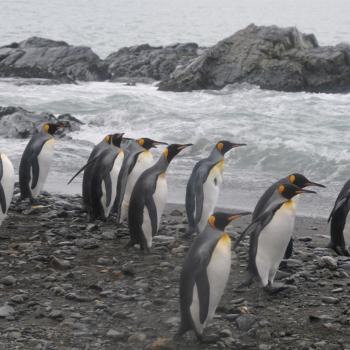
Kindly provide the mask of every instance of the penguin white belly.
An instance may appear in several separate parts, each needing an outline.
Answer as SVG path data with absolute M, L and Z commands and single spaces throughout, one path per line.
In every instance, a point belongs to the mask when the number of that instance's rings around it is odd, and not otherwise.
M 199 334 L 202 334 L 203 330 L 206 325 L 213 317 L 224 292 L 229 277 L 231 266 L 231 239 L 225 232 L 218 242 L 213 252 L 209 263 L 207 267 L 207 273 L 209 284 L 209 306 L 206 318 L 202 324 L 200 321 L 200 305 L 198 295 L 198 289 L 196 284 L 194 285 L 192 298 L 192 302 L 190 308 L 191 316 L 196 329 Z
M 350 217 L 349 213 L 348 213 L 345 224 L 343 232 L 343 235 L 345 244 L 345 248 L 350 248 Z
M 153 237 L 152 234 L 152 228 L 151 221 L 147 207 L 145 205 L 143 212 L 143 218 L 142 229 L 146 242 L 148 248 L 151 248 L 152 244 Z
M 148 151 L 144 151 L 139 155 L 135 165 L 131 172 L 128 176 L 125 192 L 122 204 L 121 215 L 121 221 L 127 220 L 129 203 L 132 191 L 137 181 L 141 174 L 153 164 L 153 157 L 152 153 Z
M 104 212 L 106 218 L 108 217 L 113 206 L 116 196 L 117 183 L 119 174 L 122 164 L 124 158 L 124 154 L 121 150 L 118 155 L 114 161 L 114 164 L 110 172 L 111 186 L 111 200 L 108 206 L 107 205 L 106 200 L 107 194 L 106 196 L 107 189 L 104 181 L 102 181 L 102 194 L 101 201 Z
M 275 212 L 274 216 L 270 222 L 262 231 L 259 235 L 255 261 L 258 272 L 262 282 L 263 286 L 267 285 L 269 281 L 272 283 L 279 266 L 292 235 L 294 227 L 295 217 L 295 204 L 292 200 L 282 205 L 282 207 Z
M 39 175 L 37 184 L 35 188 L 32 190 L 30 185 L 31 192 L 33 197 L 35 197 L 39 195 L 43 187 L 48 175 L 49 169 L 50 168 L 53 156 L 54 148 L 54 144 L 55 142 L 53 138 L 50 138 L 50 139 L 46 141 L 41 150 L 41 151 L 37 157 L 38 158 L 39 170 Z M 31 179 L 33 179 L 33 173 L 30 175 L 32 175 Z
M 5 154 L 1 154 L 1 158 L 3 170 L 3 175 L 1 179 L 1 184 L 3 188 L 5 197 L 6 205 L 6 210 L 4 214 L 1 209 L 0 207 L 0 224 L 1 226 L 2 222 L 6 216 L 6 214 L 10 205 L 13 196 L 14 184 L 14 169 L 12 164 Z
M 222 177 L 223 167 L 223 161 L 221 161 L 211 169 L 208 176 L 206 181 L 203 185 L 203 204 L 202 215 L 198 225 L 199 232 L 203 231 L 207 224 L 207 220 L 214 210 L 219 197 L 220 187 L 223 181 L 223 175 Z
M 153 195 L 153 197 L 157 212 L 157 231 L 158 231 L 162 214 L 163 214 L 167 199 L 167 183 L 165 173 L 163 173 L 159 175 L 157 180 L 156 189 Z

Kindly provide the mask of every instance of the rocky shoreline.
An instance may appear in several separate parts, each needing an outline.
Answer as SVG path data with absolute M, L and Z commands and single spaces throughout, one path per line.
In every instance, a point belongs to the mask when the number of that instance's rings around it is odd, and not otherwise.
M 151 254 L 142 254 L 136 248 L 128 251 L 123 250 L 129 236 L 126 226 L 117 226 L 112 218 L 106 222 L 87 223 L 86 215 L 81 209 L 81 196 L 51 195 L 44 193 L 40 200 L 42 206 L 28 211 L 28 203 L 14 204 L 19 196 L 17 189 L 14 201 L 7 218 L 0 229 L 0 349 L 112 349 L 283 349 L 350 349 L 350 262 L 325 248 L 328 242 L 328 227 L 325 219 L 317 218 L 297 217 L 295 235 L 296 233 L 295 253 L 287 268 L 279 274 L 279 279 L 290 286 L 287 290 L 275 295 L 258 294 L 255 286 L 242 290 L 236 288 L 245 280 L 246 274 L 248 240 L 244 241 L 233 258 L 230 279 L 214 320 L 207 329 L 207 333 L 220 334 L 221 338 L 217 343 L 208 345 L 198 344 L 192 334 L 186 335 L 183 339 L 173 340 L 179 321 L 178 292 L 179 275 L 184 257 L 192 241 L 181 238 L 187 224 L 182 205 L 168 205 L 158 234 L 155 238 Z M 228 230 L 233 237 L 249 224 L 249 217 L 239 221 Z
M 36 37 L 32 37 L 18 43 L 13 43 L 0 47 L 0 78 L 27 78 L 26 82 L 21 80 L 21 84 L 41 84 L 73 83 L 77 81 L 108 81 L 134 83 L 160 81 L 158 89 L 169 91 L 189 91 L 201 89 L 220 89 L 230 84 L 245 83 L 256 85 L 263 89 L 282 91 L 300 91 L 334 93 L 350 92 L 350 45 L 343 43 L 333 46 L 320 46 L 314 34 L 303 34 L 294 27 L 282 28 L 275 26 L 257 26 L 252 24 L 207 49 L 195 43 L 179 43 L 162 47 L 153 47 L 147 44 L 122 48 L 102 59 L 88 47 L 70 45 L 65 42 Z

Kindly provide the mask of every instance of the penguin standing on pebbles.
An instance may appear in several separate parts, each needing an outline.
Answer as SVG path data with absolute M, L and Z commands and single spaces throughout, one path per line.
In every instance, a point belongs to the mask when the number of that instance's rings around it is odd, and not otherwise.
M 154 165 L 143 172 L 137 181 L 134 187 L 130 198 L 130 202 L 128 212 L 128 220 L 130 235 L 130 240 L 127 247 L 133 246 L 136 244 L 140 244 L 141 249 L 149 251 L 152 245 L 153 236 L 157 233 L 159 226 L 161 217 L 164 210 L 167 198 L 167 190 L 166 171 L 171 161 L 179 152 L 187 147 L 192 146 L 192 144 L 174 144 L 167 146 L 159 159 Z
M 207 324 L 213 317 L 222 296 L 227 283 L 231 267 L 231 240 L 229 235 L 225 232 L 225 228 L 230 222 L 250 213 L 245 212 L 229 214 L 218 212 L 210 216 L 205 230 L 194 241 L 185 259 L 180 278 L 180 300 L 181 322 L 179 330 L 177 335 L 181 335 L 186 332 L 193 329 L 199 341 L 214 341 L 214 339 L 202 339 L 203 331 Z
M 4 153 L 0 153 L 0 226 L 5 218 L 12 199 L 14 187 L 14 169 L 12 163 Z
M 252 221 L 252 222 L 241 235 L 237 242 L 237 245 L 246 234 L 250 235 L 249 257 L 248 268 L 251 277 L 246 284 L 250 284 L 255 279 L 260 280 L 264 288 L 268 291 L 275 291 L 273 287 L 274 278 L 285 252 L 292 235 L 294 227 L 295 215 L 295 204 L 291 199 L 297 195 L 307 193 L 316 193 L 316 192 L 303 189 L 291 184 L 280 184 L 274 191 L 269 199 L 269 205 L 264 212 Z
M 313 186 L 325 188 L 325 186 L 321 184 L 308 180 L 304 175 L 297 173 L 292 174 L 279 180 L 270 186 L 265 192 L 262 196 L 257 203 L 252 215 L 252 222 L 256 219 L 261 215 L 267 210 L 269 209 L 274 199 L 273 195 L 280 184 L 293 184 L 298 187 L 303 188 Z M 291 238 L 286 250 L 284 257 L 284 259 L 288 259 L 291 257 L 293 250 L 293 238 Z M 296 214 L 296 206 L 298 202 L 299 196 L 295 196 L 292 200 L 295 204 L 294 209 L 294 218 Z
M 350 256 L 350 219 L 348 214 L 350 209 L 350 179 L 344 185 L 339 194 L 336 200 L 335 204 L 329 217 L 327 222 L 331 222 L 330 233 L 331 239 L 329 247 L 335 250 L 340 255 Z
M 199 233 L 202 232 L 206 225 L 208 218 L 213 211 L 217 202 L 221 185 L 223 180 L 224 158 L 225 153 L 234 148 L 247 145 L 245 144 L 240 144 L 227 141 L 220 141 L 215 146 L 208 157 L 199 161 L 194 167 L 186 188 L 186 210 L 189 226 L 188 235 L 196 231 Z
M 70 184 L 83 170 L 84 172 L 82 184 L 82 193 L 83 201 L 85 208 L 89 213 L 93 213 L 93 209 L 91 206 L 91 191 L 92 185 L 91 185 L 93 174 L 94 163 L 105 150 L 112 148 L 120 147 L 121 138 L 123 137 L 124 133 L 117 133 L 113 134 L 106 135 L 102 141 L 96 145 L 94 147 L 89 156 L 87 163 L 69 180 L 68 184 Z
M 134 187 L 140 175 L 153 164 L 153 156 L 149 149 L 156 148 L 157 145 L 167 145 L 167 143 L 157 141 L 147 138 L 141 138 L 136 140 L 131 140 L 124 149 L 125 156 L 118 180 L 118 195 L 116 200 L 117 222 L 121 222 L 127 219 L 130 197 Z
M 32 204 L 34 203 L 34 199 L 40 194 L 46 180 L 53 157 L 54 147 L 55 140 L 53 136 L 57 130 L 65 126 L 61 123 L 44 123 L 38 127 L 25 149 L 21 159 L 19 170 L 19 180 L 21 195 L 21 200 L 29 198 Z

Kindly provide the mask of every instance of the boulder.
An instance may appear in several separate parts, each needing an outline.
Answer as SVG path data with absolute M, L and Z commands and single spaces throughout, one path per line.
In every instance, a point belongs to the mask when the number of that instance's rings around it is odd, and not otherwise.
M 169 78 L 170 73 L 174 71 L 176 67 L 188 64 L 192 59 L 198 57 L 198 45 L 194 43 L 186 43 L 184 44 L 175 44 L 170 46 L 160 47 L 153 47 L 147 44 L 123 48 L 109 55 L 105 60 L 105 62 L 108 66 L 108 70 L 112 81 L 120 81 L 124 78 L 138 78 L 135 80 L 143 82 L 147 79 L 160 80 Z M 136 79 L 130 79 L 133 81 Z
M 27 138 L 32 135 L 38 125 L 45 122 L 54 122 L 52 123 L 60 122 L 65 124 L 65 128 L 61 133 L 61 137 L 68 131 L 77 131 L 83 123 L 76 118 L 69 114 L 63 114 L 56 117 L 55 115 L 46 112 L 38 113 L 31 112 L 19 107 L 10 106 L 8 107 L 0 107 L 0 136 L 8 138 Z
M 9 45 L 0 47 L 0 77 L 15 77 L 30 78 L 51 79 L 68 83 L 76 80 L 87 81 L 100 81 L 108 79 L 107 68 L 104 63 L 90 48 L 81 46 L 72 46 L 63 41 L 58 41 L 37 37 L 32 37 L 19 43 L 13 43 Z
M 340 44 L 336 46 L 319 46 L 314 34 L 303 34 L 293 27 L 287 28 L 280 28 L 276 26 L 257 26 L 252 24 L 244 29 L 221 41 L 184 66 L 177 68 L 168 79 L 163 80 L 159 85 L 160 90 L 181 91 L 188 91 L 202 89 L 220 89 L 229 84 L 245 82 L 256 85 L 262 88 L 283 91 L 337 92 L 350 91 L 350 46 L 346 44 Z

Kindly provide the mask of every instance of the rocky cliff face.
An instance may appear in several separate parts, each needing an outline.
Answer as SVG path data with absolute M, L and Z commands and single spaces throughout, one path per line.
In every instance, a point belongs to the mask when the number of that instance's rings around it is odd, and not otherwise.
M 280 28 L 276 26 L 261 27 L 252 24 L 247 27 L 215 45 L 186 66 L 177 68 L 169 79 L 162 81 L 159 86 L 161 90 L 180 91 L 187 91 L 199 89 L 219 89 L 229 84 L 244 82 L 255 84 L 265 89 L 288 91 L 339 92 L 350 90 L 350 46 L 345 44 L 338 45 L 334 47 L 320 47 L 314 35 L 303 34 L 295 28 Z

